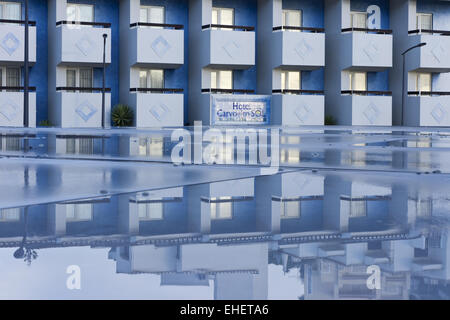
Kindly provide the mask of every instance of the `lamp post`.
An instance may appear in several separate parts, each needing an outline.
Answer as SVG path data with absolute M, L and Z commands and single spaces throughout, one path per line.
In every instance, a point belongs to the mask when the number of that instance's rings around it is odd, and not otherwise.
M 28 5 L 28 0 L 25 0 L 24 4 L 25 8 L 25 33 L 24 40 L 25 38 L 24 51 L 24 114 L 23 123 L 24 127 L 29 127 L 29 28 Z
M 105 126 L 105 90 L 106 66 L 106 44 L 107 36 L 109 36 L 105 33 L 104 35 L 103 33 L 103 71 L 102 90 L 102 127 L 104 130 Z
M 404 123 L 404 113 L 405 95 L 405 85 L 406 79 L 405 68 L 405 57 L 408 52 L 416 48 L 418 48 L 426 45 L 427 44 L 423 42 L 409 48 L 402 53 L 403 62 L 402 79 L 402 96 L 401 115 L 401 124 L 403 127 Z

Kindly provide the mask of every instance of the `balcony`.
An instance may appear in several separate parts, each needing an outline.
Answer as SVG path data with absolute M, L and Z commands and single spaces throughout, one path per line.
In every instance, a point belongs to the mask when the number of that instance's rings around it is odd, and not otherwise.
M 392 126 L 392 101 L 391 92 L 387 91 L 352 91 L 341 91 L 341 107 L 344 121 L 343 125 L 355 125 Z
M 405 124 L 409 126 L 450 126 L 450 92 L 426 92 L 428 93 L 421 92 L 419 96 L 419 92 L 408 92 L 407 102 L 405 112 Z
M 448 59 L 450 52 L 450 31 L 428 30 L 413 30 L 408 32 L 410 34 L 409 41 L 410 46 L 416 45 L 423 42 L 427 43 L 427 45 L 412 51 L 408 54 L 407 63 L 407 69 L 410 71 L 415 70 L 425 72 L 450 72 L 450 60 Z
M 111 63 L 111 27 L 109 23 L 93 23 L 85 22 L 59 21 L 56 25 L 56 35 L 57 43 L 55 44 L 57 53 L 55 62 L 59 65 L 70 64 L 68 65 L 79 64 L 86 64 L 92 66 L 103 64 L 103 44 L 104 46 L 103 34 L 107 34 L 106 47 L 106 63 Z
M 289 126 L 310 125 L 324 125 L 324 98 L 323 91 L 307 90 L 273 90 L 274 95 L 272 97 L 272 124 L 275 125 Z
M 0 87 L 0 127 L 23 127 L 24 120 L 24 116 L 23 112 L 24 108 L 24 98 L 23 87 Z M 29 92 L 29 127 L 36 127 L 36 92 Z M 34 91 L 37 89 L 31 86 L 29 91 Z
M 310 70 L 322 67 L 325 65 L 325 38 L 324 29 L 317 28 L 297 27 L 290 27 L 285 26 L 281 27 L 274 27 L 272 31 L 278 31 L 273 33 L 274 40 L 272 50 L 276 51 L 274 55 L 273 68 L 283 67 L 300 67 L 305 70 Z
M 201 27 L 203 30 L 202 35 L 205 48 L 202 52 L 205 52 L 204 62 L 203 66 L 225 67 L 239 69 L 245 69 L 255 65 L 255 34 L 254 27 L 220 25 L 205 25 Z M 223 28 L 221 29 L 214 29 L 216 28 Z
M 342 45 L 343 69 L 363 69 L 367 71 L 380 71 L 384 69 L 392 67 L 393 59 L 392 50 L 393 52 L 393 39 L 391 30 L 348 28 L 346 29 L 342 29 Z
M 57 106 L 53 112 L 51 123 L 55 126 L 59 126 L 63 128 L 98 128 L 102 127 L 102 88 L 84 88 L 56 87 L 57 92 L 55 97 L 56 101 L 55 105 Z M 111 112 L 111 98 L 110 89 L 106 89 L 105 98 L 105 125 L 107 128 L 110 124 Z
M 150 89 L 130 88 L 132 104 L 136 106 L 135 115 L 136 120 L 135 123 L 137 128 L 162 127 L 168 127 L 183 126 L 184 122 L 184 100 L 183 89 L 170 89 L 166 88 L 162 89 Z
M 130 35 L 132 44 L 130 57 L 131 61 L 131 65 L 148 67 L 169 68 L 177 68 L 184 64 L 184 34 L 183 25 L 144 23 L 134 23 L 130 25 Z
M 0 63 L 14 63 L 23 64 L 24 58 L 24 21 L 0 19 L 1 26 L 0 27 Z M 30 63 L 36 63 L 36 22 L 30 20 L 29 33 L 29 59 Z

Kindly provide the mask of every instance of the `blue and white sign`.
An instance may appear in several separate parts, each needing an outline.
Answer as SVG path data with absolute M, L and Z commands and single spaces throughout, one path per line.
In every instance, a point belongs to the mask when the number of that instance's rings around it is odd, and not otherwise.
M 256 125 L 254 124 L 266 125 L 270 123 L 270 108 L 271 96 L 261 95 L 212 95 L 211 98 L 212 125 Z

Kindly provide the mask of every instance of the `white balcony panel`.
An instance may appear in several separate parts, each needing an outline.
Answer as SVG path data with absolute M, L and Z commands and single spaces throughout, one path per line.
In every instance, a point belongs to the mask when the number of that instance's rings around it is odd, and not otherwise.
M 254 197 L 254 181 L 253 177 L 248 179 L 233 180 L 220 182 L 210 183 L 210 192 L 209 197 L 222 197 L 226 196 L 231 197 Z
M 18 63 L 23 64 L 24 58 L 24 26 L 19 25 L 7 24 L 2 24 L 0 27 L 0 63 Z M 29 26 L 29 60 L 32 64 L 36 62 L 36 26 Z
M 440 72 L 450 72 L 450 37 L 437 35 L 417 35 L 409 37 L 411 47 L 412 46 L 424 42 L 428 44 L 418 49 L 413 50 L 408 53 L 407 62 L 407 69 L 410 71 L 415 70 L 419 71 Z
M 146 27 L 140 27 L 138 28 L 131 29 L 131 35 L 135 44 L 133 47 L 128 50 L 132 50 L 131 59 L 131 65 L 152 66 L 163 68 L 175 68 L 184 64 L 184 30 L 161 29 Z
M 372 125 L 377 126 L 392 126 L 392 96 L 368 96 L 350 95 L 348 96 L 342 96 L 341 103 L 342 110 L 340 112 L 344 113 L 342 119 L 346 119 L 345 125 L 362 125 L 368 126 Z
M 57 103 L 56 110 L 53 110 L 54 117 L 51 123 L 56 126 L 60 126 L 63 128 L 97 128 L 101 127 L 102 111 L 102 93 L 69 92 L 57 92 Z M 110 126 L 111 112 L 111 93 L 105 93 L 105 125 L 106 127 Z
M 411 126 L 437 126 L 441 127 L 446 126 L 450 126 L 450 96 L 413 96 L 407 98 L 407 103 L 405 109 L 405 117 L 406 125 Z
M 322 33 L 296 32 L 287 31 L 273 32 L 275 46 L 266 49 L 279 51 L 273 55 L 275 60 L 273 63 L 273 68 L 282 67 L 292 67 L 306 70 L 318 68 L 325 65 L 325 35 Z
M 273 95 L 272 100 L 272 124 L 277 125 L 290 126 L 313 125 L 324 125 L 324 96 L 320 95 L 300 95 L 280 94 L 278 95 Z
M 228 67 L 237 68 L 249 68 L 255 64 L 255 32 L 245 31 L 217 30 L 206 30 L 201 32 L 205 40 L 204 44 L 209 44 L 209 51 L 207 47 L 205 53 L 206 60 L 204 66 Z
M 111 63 L 111 28 L 104 28 L 85 26 L 78 27 L 63 25 L 57 27 L 57 39 L 58 43 L 56 44 L 57 52 L 57 64 L 78 64 L 99 65 L 103 63 L 103 33 L 108 35 L 106 43 L 106 63 Z
M 374 34 L 359 32 L 350 32 L 342 35 L 343 65 L 343 69 L 356 69 L 360 68 L 367 71 L 372 70 L 374 71 L 381 70 L 392 67 L 393 59 L 393 39 L 392 35 Z
M 0 92 L 0 127 L 6 126 L 7 127 L 23 127 L 23 122 L 24 116 L 23 112 L 24 108 L 24 92 Z M 36 127 L 36 92 L 29 92 L 29 123 L 30 127 Z
M 136 110 L 135 115 L 136 119 L 135 123 L 137 128 L 162 127 L 168 127 L 183 126 L 184 122 L 184 94 L 146 93 L 137 93 L 133 95 L 136 102 Z
M 282 196 L 286 198 L 293 198 L 301 196 L 315 196 L 324 194 L 324 178 L 317 175 L 311 174 L 307 174 L 299 172 L 291 172 L 293 173 L 288 173 L 281 176 L 282 186 Z

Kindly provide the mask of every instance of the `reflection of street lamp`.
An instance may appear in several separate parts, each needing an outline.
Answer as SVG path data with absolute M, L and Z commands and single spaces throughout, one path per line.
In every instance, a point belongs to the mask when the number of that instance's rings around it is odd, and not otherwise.
M 421 47 L 426 45 L 427 44 L 423 42 L 411 47 L 402 53 L 403 63 L 403 68 L 402 72 L 403 76 L 402 81 L 402 97 L 401 116 L 401 124 L 403 127 L 404 123 L 404 113 L 405 93 L 405 83 L 406 79 L 405 70 L 405 55 L 410 51 L 416 48 Z
M 106 33 L 104 34 L 103 35 L 104 42 L 103 45 L 103 73 L 102 92 L 102 128 L 106 127 L 105 126 L 105 80 L 106 74 L 105 76 L 106 62 L 106 40 L 108 35 Z
M 37 259 L 38 255 L 36 251 L 30 248 L 27 248 L 26 243 L 27 239 L 28 227 L 28 207 L 24 207 L 24 234 L 21 246 L 13 253 L 14 258 L 19 259 L 23 259 L 30 265 L 32 261 L 33 260 Z

